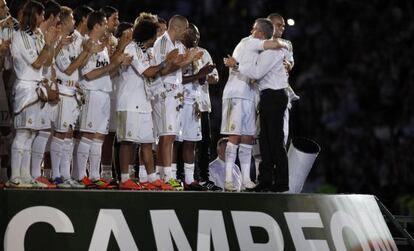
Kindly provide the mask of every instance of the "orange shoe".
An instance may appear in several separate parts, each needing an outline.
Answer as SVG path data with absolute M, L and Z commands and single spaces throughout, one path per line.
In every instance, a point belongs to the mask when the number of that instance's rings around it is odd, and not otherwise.
M 80 179 L 80 183 L 82 183 L 85 187 L 85 188 L 89 189 L 93 189 L 97 188 L 97 186 L 94 182 L 93 183 L 91 179 L 88 178 L 90 177 L 85 176 L 81 181 Z
M 122 182 L 119 184 L 119 189 L 124 190 L 141 190 L 143 189 L 141 185 L 135 182 L 130 179 L 126 180 L 128 181 Z
M 50 182 L 47 178 L 43 176 L 39 176 L 39 177 L 35 179 L 38 183 L 41 183 L 47 186 L 45 187 L 48 189 L 56 189 L 57 187 L 57 185 L 53 183 Z
M 144 190 L 157 190 L 159 189 L 150 183 L 148 182 L 142 182 L 144 183 L 140 183 L 140 184 Z
M 155 181 L 150 184 L 152 184 L 157 187 L 158 187 L 158 189 L 165 191 L 171 191 L 175 189 L 170 185 L 171 184 L 166 183 L 163 181 L 159 179 L 155 180 Z
M 96 188 L 101 189 L 114 189 L 117 187 L 111 184 L 107 181 L 101 178 L 99 179 L 91 181 L 96 185 Z

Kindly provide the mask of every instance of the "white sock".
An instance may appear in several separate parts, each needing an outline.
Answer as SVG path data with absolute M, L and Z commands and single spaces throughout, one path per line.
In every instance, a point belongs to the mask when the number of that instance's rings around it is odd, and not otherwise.
M 171 165 L 173 178 L 176 179 L 177 179 L 177 164 L 176 163 L 172 163 Z
M 255 159 L 255 164 L 256 174 L 255 172 L 256 176 L 256 183 L 258 181 L 259 171 L 260 160 L 256 158 Z
M 33 177 L 39 177 L 41 174 L 41 165 L 45 151 L 47 143 L 51 134 L 48 132 L 43 131 L 39 131 L 38 134 L 34 140 L 32 145 L 31 166 L 31 172 Z
M 170 166 L 166 167 L 163 167 L 164 175 L 164 180 L 167 181 L 173 178 L 172 169 L 172 167 Z
M 121 173 L 121 182 L 126 182 L 130 177 L 129 178 L 129 173 Z
M 65 138 L 67 139 L 64 139 L 64 143 L 62 149 L 62 158 L 60 164 L 60 173 L 62 177 L 66 180 L 71 178 L 70 171 L 71 161 L 72 163 L 73 149 L 74 145 L 73 143 L 73 139 L 69 138 Z
M 233 176 L 232 174 L 233 172 L 233 168 L 237 155 L 237 153 L 238 145 L 236 145 L 230 142 L 227 142 L 226 148 L 225 151 L 225 168 L 226 166 L 225 175 L 225 181 L 230 182 L 234 181 L 233 180 Z
M 33 143 L 35 138 L 35 134 L 33 132 L 30 137 L 26 140 L 24 147 L 24 151 L 21 164 L 20 175 L 22 177 L 31 177 L 30 170 L 30 166 L 31 168 L 30 162 L 32 158 L 32 151 Z M 39 170 L 38 168 L 39 175 L 37 176 L 32 176 L 36 178 L 40 176 L 40 162 L 39 164 Z
M 148 178 L 149 178 L 146 170 L 144 165 L 140 165 L 139 168 L 139 181 L 142 182 L 148 182 Z M 156 175 L 155 172 L 154 175 Z
M 194 182 L 194 162 L 193 164 L 185 163 L 184 164 L 185 181 L 186 184 L 192 184 L 190 183 Z
M 90 150 L 90 179 L 92 180 L 96 180 L 100 178 L 100 166 L 102 150 L 103 141 L 98 139 L 93 139 Z
M 73 148 L 73 157 L 72 168 L 71 177 L 76 180 L 78 180 L 79 176 L 81 176 L 83 177 L 87 174 L 79 175 L 79 171 L 77 157 L 78 148 L 80 140 L 78 139 L 74 139 Z
M 92 142 L 90 139 L 82 137 L 79 143 L 78 148 L 76 154 L 78 170 L 78 177 L 75 178 L 78 180 L 82 180 L 86 173 L 86 168 L 87 162 L 89 158 L 89 154 Z
M 149 182 L 153 182 L 157 180 L 157 177 L 155 171 L 154 173 L 148 174 L 148 180 Z
M 10 179 L 12 179 L 16 178 L 20 176 L 20 172 L 24 150 L 24 146 L 27 140 L 31 135 L 31 132 L 27 130 L 17 130 L 15 136 L 13 140 L 11 152 L 11 175 Z
M 162 166 L 158 166 L 157 164 L 156 168 L 156 172 L 157 174 L 159 179 L 163 180 L 164 178 L 164 171 Z
M 241 169 L 242 177 L 243 182 L 246 183 L 250 181 L 250 172 L 252 152 L 252 145 L 244 144 L 240 144 L 239 147 L 239 157 Z
M 112 179 L 112 166 L 110 165 L 102 165 L 101 177 L 105 179 Z
M 60 167 L 62 156 L 64 140 L 56 137 L 53 137 L 51 142 L 50 151 L 51 160 L 52 168 L 52 178 L 54 179 L 60 177 L 61 177 L 60 171 Z

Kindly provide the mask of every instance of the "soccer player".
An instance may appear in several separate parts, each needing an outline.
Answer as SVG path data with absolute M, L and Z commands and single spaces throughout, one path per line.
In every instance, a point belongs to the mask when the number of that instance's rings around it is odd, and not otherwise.
M 89 158 L 90 168 L 89 179 L 100 188 L 113 188 L 104 180 L 100 176 L 100 166 L 102 150 L 102 145 L 109 128 L 110 104 L 110 93 L 112 90 L 112 85 L 110 77 L 111 72 L 117 71 L 122 64 L 129 65 L 131 58 L 123 54 L 119 54 L 110 62 L 107 46 L 101 51 L 94 54 L 89 58 L 86 64 L 81 70 L 82 79 L 81 84 L 85 92 L 85 104 L 82 110 L 80 120 L 80 129 L 82 136 L 77 151 L 77 162 L 79 175 L 81 175 L 85 173 L 87 162 Z M 94 44 L 101 45 L 100 41 L 105 34 L 107 27 L 107 21 L 105 16 L 102 12 L 96 11 L 89 14 L 87 22 L 89 33 L 89 37 Z M 90 184 L 88 177 L 84 177 L 84 183 Z M 78 176 L 78 180 L 82 178 Z
M 107 180 L 111 180 L 113 176 L 112 171 L 113 148 L 115 136 L 116 128 L 116 91 L 118 80 L 118 74 L 116 74 L 112 76 L 111 75 L 112 87 L 113 90 L 110 95 L 111 103 L 111 107 L 109 127 L 109 131 L 105 138 L 102 151 L 103 151 L 102 158 L 102 177 Z M 107 28 L 105 38 L 110 58 L 112 57 L 117 49 L 118 45 L 118 39 L 114 35 L 119 25 L 119 11 L 115 8 L 111 6 L 105 6 L 99 10 L 104 13 L 107 20 Z M 120 51 L 124 51 L 126 44 L 121 45 L 124 48 L 119 48 Z
M 182 134 L 179 138 L 183 140 L 183 147 L 182 151 L 183 155 L 185 180 L 184 187 L 187 190 L 198 190 L 219 189 L 212 184 L 207 185 L 208 177 L 208 160 L 207 158 L 205 168 L 201 171 L 203 175 L 203 187 L 196 181 L 194 181 L 194 172 L 195 148 L 196 142 L 202 140 L 201 116 L 202 110 L 208 110 L 208 106 L 210 102 L 208 94 L 208 86 L 209 82 L 215 84 L 218 80 L 218 76 L 217 71 L 208 52 L 198 46 L 200 35 L 197 27 L 193 24 L 189 24 L 189 28 L 183 41 L 184 45 L 188 48 L 194 48 L 203 52 L 203 56 L 199 60 L 195 61 L 183 70 L 184 102 L 181 117 L 181 128 Z M 201 96 L 206 94 L 205 89 L 207 89 L 207 97 Z
M 86 5 L 83 5 L 76 8 L 73 13 L 75 24 L 76 29 L 73 31 L 72 38 L 74 44 L 76 48 L 81 48 L 82 44 L 88 39 L 88 34 L 87 36 L 88 31 L 87 22 L 88 15 L 94 11 L 92 8 Z M 77 120 L 73 129 L 74 145 L 73 155 L 72 170 L 71 175 L 72 179 L 77 180 L 81 179 L 86 176 L 86 168 L 84 173 L 79 174 L 77 163 L 77 152 L 80 140 L 81 135 L 79 129 L 79 115 Z M 78 99 L 82 101 L 83 97 L 82 85 L 77 94 Z M 82 76 L 79 76 L 80 80 L 82 79 Z M 88 184 L 92 186 L 92 183 Z
M 175 15 L 170 19 L 167 32 L 157 39 L 154 45 L 154 54 L 155 64 L 159 64 L 164 61 L 168 53 L 178 48 L 182 60 L 177 70 L 167 75 L 161 77 L 153 84 L 155 89 L 154 108 L 154 116 L 159 138 L 157 157 L 157 166 L 164 171 L 164 180 L 171 185 L 177 190 L 183 189 L 177 180 L 174 178 L 171 165 L 172 161 L 172 146 L 175 139 L 180 133 L 180 110 L 182 106 L 183 97 L 182 90 L 182 68 L 188 65 L 193 61 L 201 57 L 201 54 L 195 50 L 191 50 L 185 54 L 185 49 L 181 41 L 188 27 L 188 22 L 186 18 L 179 15 Z
M 53 116 L 56 110 L 57 106 L 49 102 L 46 102 L 40 112 L 40 115 L 36 121 L 38 130 L 39 130 L 33 142 L 31 160 L 31 173 L 32 177 L 49 188 L 56 188 L 57 183 L 61 183 L 61 180 L 56 180 L 56 184 L 51 184 L 48 179 L 50 176 L 50 162 L 46 161 L 50 158 L 44 160 L 44 174 L 42 177 L 41 168 L 41 164 L 44 158 L 46 148 L 50 138 Z M 40 24 L 39 29 L 43 34 L 48 30 L 52 28 L 57 30 L 57 25 L 59 22 L 60 5 L 54 1 L 47 1 L 44 5 L 45 8 L 44 13 L 44 21 Z M 42 69 L 43 71 L 43 78 L 46 79 L 52 88 L 55 83 L 55 70 L 53 64 L 56 42 L 52 46 L 50 53 L 50 57 Z
M 128 170 L 128 166 L 131 161 L 131 155 L 133 152 L 133 143 L 140 144 L 142 160 L 148 174 L 148 182 L 142 185 L 147 189 L 153 189 L 172 190 L 171 186 L 166 184 L 156 177 L 152 152 L 152 145 L 155 141 L 153 132 L 152 109 L 149 95 L 147 95 L 146 84 L 147 79 L 153 78 L 158 74 L 165 75 L 167 66 L 174 58 L 170 56 L 178 54 L 173 50 L 160 65 L 151 66 L 151 55 L 149 50 L 153 45 L 156 39 L 157 23 L 152 21 L 142 20 L 135 25 L 133 34 L 134 42 L 132 42 L 126 47 L 125 52 L 133 57 L 131 65 L 122 69 L 121 74 L 122 81 L 119 84 L 117 103 L 117 136 L 118 140 L 121 144 L 120 150 L 121 178 L 120 189 L 128 189 L 137 190 L 141 189 L 140 185 L 131 180 Z
M 38 129 L 36 121 L 40 119 L 41 111 L 41 104 L 38 99 L 38 95 L 44 96 L 37 87 L 39 82 L 43 79 L 42 69 L 52 60 L 53 54 L 53 41 L 57 35 L 55 27 L 51 27 L 42 34 L 39 28 L 44 19 L 44 6 L 38 2 L 34 1 L 30 1 L 24 6 L 22 18 L 20 25 L 20 30 L 15 33 L 12 40 L 11 52 L 13 59 L 13 64 L 17 79 L 15 84 L 14 119 L 14 126 L 16 130 L 16 135 L 13 140 L 12 148 L 11 171 L 11 176 L 6 185 L 10 187 L 32 187 L 32 185 L 38 185 L 38 182 L 32 180 L 30 172 L 30 164 L 33 140 Z
M 98 52 L 99 47 L 93 47 L 91 40 L 84 43 L 80 43 L 79 38 L 71 35 L 74 30 L 74 21 L 72 9 L 63 6 L 60 13 L 61 33 L 62 40 L 67 39 L 69 43 L 61 46 L 60 50 L 57 54 L 55 60 L 55 65 L 57 80 L 59 87 L 60 100 L 58 104 L 57 114 L 54 121 L 54 135 L 51 142 L 51 158 L 53 174 L 54 179 L 60 179 L 63 180 L 56 185 L 60 188 L 83 188 L 84 185 L 71 178 L 70 169 L 73 153 L 73 131 L 79 115 L 81 103 L 77 96 L 77 88 L 79 88 L 79 68 L 84 66 L 92 54 Z

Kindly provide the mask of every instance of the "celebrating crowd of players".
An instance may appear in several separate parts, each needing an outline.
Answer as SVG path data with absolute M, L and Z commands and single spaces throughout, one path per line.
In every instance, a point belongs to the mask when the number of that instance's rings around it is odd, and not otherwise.
M 7 101 L 13 130 L 5 130 L 7 123 L 2 124 L 1 155 L 2 159 L 1 184 L 13 188 L 88 188 L 146 190 L 217 190 L 236 191 L 241 189 L 263 191 L 289 191 L 285 144 L 286 144 L 288 109 L 291 101 L 297 98 L 288 84 L 288 72 L 293 66 L 292 47 L 288 41 L 280 39 L 284 29 L 284 19 L 277 14 L 255 20 L 251 35 L 240 42 L 232 55 L 223 60 L 230 69 L 229 79 L 223 92 L 223 115 L 221 133 L 227 135 L 223 152 L 211 168 L 213 179 L 209 178 L 208 165 L 199 164 L 200 175 L 195 175 L 195 144 L 203 139 L 202 124 L 208 126 L 208 114 L 211 110 L 208 85 L 218 83 L 219 77 L 208 51 L 198 46 L 200 35 L 197 27 L 182 16 L 176 14 L 168 22 L 150 13 L 140 13 L 134 23 L 120 22 L 118 10 L 109 6 L 94 10 L 87 6 L 80 6 L 73 10 L 52 1 L 15 0 L 9 10 L 5 0 L 0 0 L 0 68 L 2 73 L 0 82 Z M 250 178 L 252 147 L 256 133 L 256 121 L 259 96 L 263 105 L 259 105 L 261 130 L 260 140 L 267 142 L 259 147 L 262 157 L 258 187 Z M 177 179 L 176 148 L 181 141 L 184 176 L 181 181 Z M 7 174 L 7 154 L 11 144 L 10 160 L 11 172 Z M 134 179 L 133 170 L 137 159 L 139 162 L 138 178 Z M 119 170 L 112 168 L 113 156 L 119 158 Z M 241 172 L 235 164 L 237 155 L 240 162 Z M 114 138 L 118 144 L 118 151 L 113 150 Z

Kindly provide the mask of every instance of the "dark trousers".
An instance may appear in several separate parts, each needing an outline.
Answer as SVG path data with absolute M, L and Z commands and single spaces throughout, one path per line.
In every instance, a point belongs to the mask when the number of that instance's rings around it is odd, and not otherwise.
M 209 112 L 201 112 L 201 122 L 202 140 L 197 143 L 196 148 L 195 175 L 196 175 L 195 179 L 202 181 L 209 181 L 209 165 L 211 153 L 211 146 L 210 125 Z
M 261 92 L 260 97 L 259 111 L 260 115 L 260 129 L 259 144 L 262 161 L 259 167 L 259 180 L 263 185 L 270 186 L 277 191 L 285 191 L 289 189 L 288 182 L 288 163 L 286 150 L 284 142 L 284 134 L 283 130 L 284 114 L 287 107 L 288 97 L 284 89 L 278 90 L 265 89 Z

